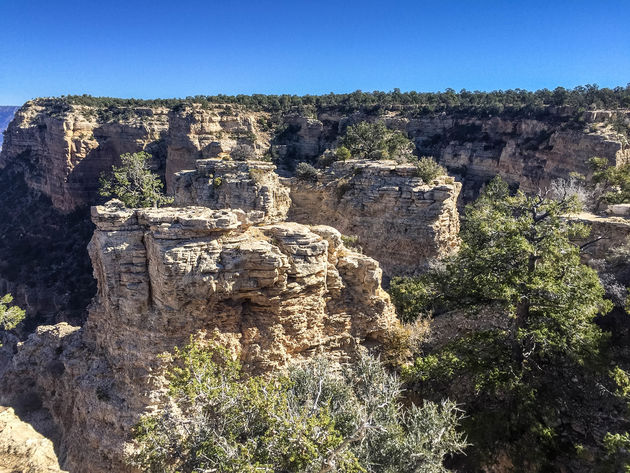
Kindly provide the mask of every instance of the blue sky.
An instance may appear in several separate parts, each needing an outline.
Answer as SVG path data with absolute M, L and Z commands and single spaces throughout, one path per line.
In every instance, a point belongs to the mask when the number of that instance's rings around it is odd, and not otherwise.
M 630 80 L 630 1 L 554 1 L 394 1 L 284 1 L 100 0 L 0 0 L 0 104 L 20 104 L 32 97 L 87 93 L 94 95 L 147 98 L 180 97 L 199 94 L 276 93 L 314 94 L 391 89 L 433 91 L 449 88 L 474 90 L 554 88 L 596 83 L 602 86 L 626 85 Z

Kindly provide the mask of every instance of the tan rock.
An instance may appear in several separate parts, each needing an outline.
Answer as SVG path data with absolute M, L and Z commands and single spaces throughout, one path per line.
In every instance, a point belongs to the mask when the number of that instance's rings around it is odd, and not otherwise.
M 0 473 L 62 473 L 51 441 L 40 434 L 29 424 L 20 420 L 15 414 L 14 409 L 0 406 Z
M 451 178 L 442 177 L 426 185 L 417 175 L 413 165 L 400 165 L 393 162 L 349 161 L 335 163 L 320 175 L 316 184 L 294 179 L 290 180 L 292 205 L 287 219 L 303 223 L 331 225 L 347 236 L 357 237 L 357 243 L 367 255 L 377 260 L 388 275 L 414 274 L 427 266 L 429 260 L 446 256 L 458 247 L 459 218 L 457 208 L 457 199 L 462 186 Z
M 275 172 L 276 166 L 270 163 L 258 161 L 239 162 L 216 159 L 196 160 L 195 170 L 183 171 L 175 174 L 173 189 L 176 205 L 199 205 L 217 209 L 241 209 L 247 212 L 249 219 L 255 222 L 276 222 L 285 220 L 291 203 L 289 189 L 280 183 L 278 176 Z
M 115 202 L 92 210 L 96 229 L 89 248 L 99 289 L 86 325 L 82 330 L 63 324 L 41 327 L 21 346 L 3 380 L 1 400 L 19 404 L 19 398 L 37 398 L 52 415 L 60 431 L 61 447 L 69 471 L 120 472 L 133 471 L 123 463 L 131 431 L 139 416 L 159 406 L 164 388 L 163 368 L 165 360 L 158 356 L 188 343 L 191 336 L 217 339 L 231 349 L 248 371 L 257 373 L 281 368 L 290 361 L 303 359 L 324 351 L 341 360 L 351 360 L 365 345 L 372 346 L 384 340 L 385 333 L 397 324 L 393 306 L 381 286 L 381 269 L 376 261 L 345 247 L 337 230 L 285 222 L 252 227 L 241 211 L 213 210 L 201 207 L 124 210 Z

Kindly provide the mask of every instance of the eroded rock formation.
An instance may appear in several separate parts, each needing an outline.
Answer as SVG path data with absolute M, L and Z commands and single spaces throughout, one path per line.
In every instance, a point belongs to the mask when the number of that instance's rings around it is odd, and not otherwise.
M 458 247 L 459 218 L 456 206 L 461 184 L 448 177 L 443 176 L 430 183 L 425 183 L 416 174 L 416 168 L 412 165 L 401 165 L 393 162 L 350 161 L 336 163 L 319 175 L 317 182 L 306 182 L 295 178 L 291 180 L 291 191 L 292 205 L 288 220 L 330 225 L 355 241 L 370 256 L 378 260 L 388 275 L 398 275 L 413 274 L 425 268 L 430 260 L 448 255 Z
M 230 348 L 249 372 L 266 371 L 284 366 L 289 361 L 308 357 L 323 350 L 341 359 L 351 359 L 363 345 L 377 345 L 397 322 L 389 298 L 381 287 L 381 269 L 375 260 L 344 247 L 339 232 L 329 227 L 284 223 L 252 226 L 243 210 L 215 210 L 199 207 L 129 210 L 112 201 L 108 206 L 93 208 L 93 220 L 97 228 L 89 247 L 99 289 L 84 329 L 63 324 L 39 327 L 20 348 L 2 382 L 3 399 L 25 411 L 44 406 L 57 424 L 64 464 L 70 471 L 117 472 L 133 471 L 124 465 L 125 442 L 139 416 L 159 403 L 164 381 L 161 368 L 164 362 L 158 355 L 188 343 L 191 336 L 214 338 Z
M 241 209 L 248 213 L 248 219 L 257 222 L 277 222 L 285 220 L 291 203 L 289 189 L 280 183 L 278 176 L 275 172 L 276 166 L 270 163 L 258 161 L 229 161 L 218 159 L 197 160 L 194 164 L 195 169 L 177 173 L 174 180 L 173 191 L 176 205 L 198 205 L 216 209 Z

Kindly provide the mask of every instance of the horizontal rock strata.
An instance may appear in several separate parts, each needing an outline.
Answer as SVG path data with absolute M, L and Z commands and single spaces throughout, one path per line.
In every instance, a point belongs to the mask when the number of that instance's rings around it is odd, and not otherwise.
M 376 345 L 397 322 L 389 298 L 381 287 L 381 269 L 375 260 L 344 247 L 339 232 L 329 227 L 284 223 L 252 226 L 243 211 L 214 210 L 199 207 L 130 210 L 113 201 L 107 206 L 93 208 L 92 218 L 97 228 L 89 248 L 99 289 L 83 330 L 64 324 L 40 327 L 20 348 L 4 378 L 0 400 L 19 405 L 21 400 L 31 399 L 20 407 L 24 411 L 42 406 L 50 412 L 58 428 L 65 465 L 70 471 L 117 472 L 133 471 L 124 464 L 123 456 L 132 427 L 141 414 L 159 405 L 163 391 L 163 359 L 157 356 L 189 342 L 191 336 L 217 340 L 232 350 L 249 372 L 265 372 L 323 351 L 343 360 L 353 359 L 362 345 Z
M 248 213 L 248 219 L 257 222 L 277 222 L 285 220 L 291 203 L 289 189 L 280 183 L 278 176 L 275 172 L 276 166 L 270 163 L 258 161 L 229 161 L 218 159 L 196 160 L 194 170 L 182 171 L 175 175 L 173 192 L 176 206 L 198 205 L 216 209 L 241 209 Z
M 416 169 L 412 164 L 400 165 L 392 162 L 348 161 L 336 163 L 320 174 L 316 182 L 308 182 L 296 179 L 290 180 L 292 205 L 288 219 L 299 222 L 331 225 L 356 242 L 366 254 L 378 260 L 388 276 L 414 274 L 425 268 L 430 260 L 448 255 L 458 247 L 459 220 L 457 206 L 461 184 L 448 177 L 441 177 L 430 183 L 425 183 L 416 174 Z

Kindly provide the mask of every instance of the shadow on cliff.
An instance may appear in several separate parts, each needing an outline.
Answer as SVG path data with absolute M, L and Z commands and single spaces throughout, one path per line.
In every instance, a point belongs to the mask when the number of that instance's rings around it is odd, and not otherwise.
M 11 165 L 0 171 L 0 268 L 0 293 L 12 293 L 16 303 L 27 310 L 27 317 L 18 330 L 23 334 L 32 332 L 38 325 L 63 321 L 78 325 L 83 323 L 87 314 L 86 308 L 96 291 L 96 283 L 92 276 L 92 269 L 86 247 L 94 228 L 89 218 L 89 207 L 80 208 L 69 214 L 62 214 L 53 207 L 50 199 L 28 187 L 20 171 Z
M 141 127 L 133 127 L 107 123 L 93 130 L 94 139 L 98 142 L 97 146 L 90 150 L 84 158 L 79 161 L 69 173 L 66 184 L 72 201 L 81 205 L 97 205 L 102 203 L 106 200 L 99 196 L 98 192 L 100 185 L 99 179 L 104 172 L 107 176 L 111 171 L 112 166 L 121 164 L 120 155 L 127 153 L 132 153 L 144 150 L 153 156 L 151 167 L 163 180 L 165 175 L 167 151 L 166 140 L 164 134 L 158 139 L 145 144 L 142 143 L 142 138 L 146 137 L 146 131 Z M 130 140 L 121 140 L 119 135 L 126 136 L 132 135 Z

